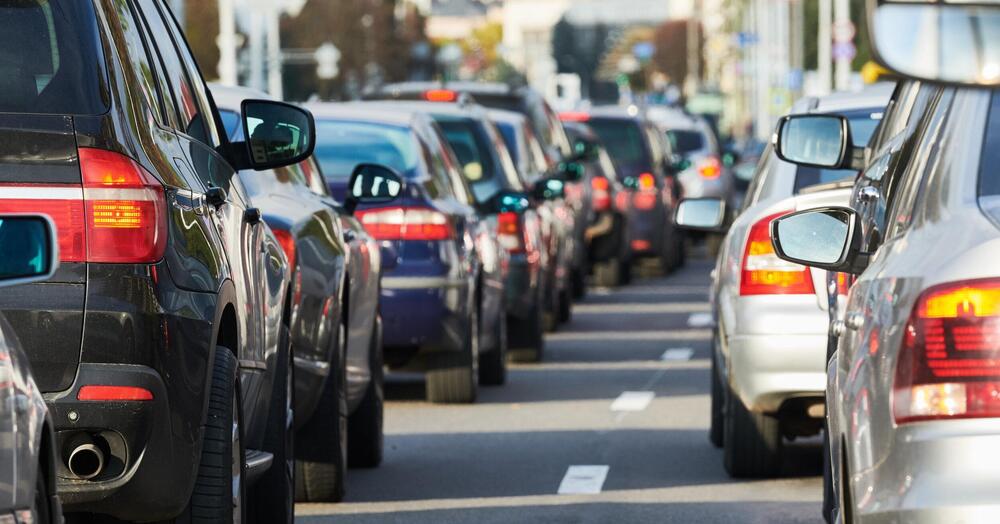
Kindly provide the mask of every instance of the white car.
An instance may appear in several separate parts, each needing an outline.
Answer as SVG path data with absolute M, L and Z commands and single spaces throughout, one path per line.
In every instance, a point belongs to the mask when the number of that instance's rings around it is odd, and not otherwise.
M 823 428 L 825 368 L 829 323 L 825 272 L 780 260 L 774 252 L 770 235 L 770 221 L 793 212 L 823 206 L 844 205 L 848 201 L 856 172 L 799 167 L 778 159 L 768 147 L 749 188 L 741 214 L 733 222 L 720 248 L 711 294 L 716 324 L 713 350 L 711 442 L 724 448 L 724 465 L 732 477 L 774 476 L 780 471 L 783 438 L 815 435 Z M 866 144 L 879 121 L 892 89 L 879 86 L 868 92 L 805 100 L 799 104 L 799 110 L 847 117 L 856 143 Z M 725 205 L 719 198 L 684 199 L 678 208 L 677 224 L 697 229 L 716 230 L 724 225 Z

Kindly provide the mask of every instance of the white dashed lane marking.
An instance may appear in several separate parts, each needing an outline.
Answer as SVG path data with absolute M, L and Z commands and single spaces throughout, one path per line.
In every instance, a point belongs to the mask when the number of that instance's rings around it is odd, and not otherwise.
M 598 494 L 600 493 L 610 468 L 606 465 L 574 465 L 569 467 L 558 489 L 558 494 Z
M 611 411 L 620 412 L 636 412 L 645 410 L 654 398 L 655 394 L 651 391 L 627 391 L 618 396 L 611 406 Z
M 666 350 L 661 357 L 662 361 L 689 361 L 693 355 L 694 351 L 692 348 L 682 347 L 680 348 L 671 348 Z
M 713 317 L 711 313 L 693 313 L 688 318 L 687 323 L 689 327 L 696 328 L 702 328 L 711 326 L 714 322 Z

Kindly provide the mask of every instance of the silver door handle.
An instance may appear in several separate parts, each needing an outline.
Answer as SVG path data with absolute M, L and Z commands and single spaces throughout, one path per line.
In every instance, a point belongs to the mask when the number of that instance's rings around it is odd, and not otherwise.
M 856 313 L 850 313 L 846 316 L 844 324 L 847 329 L 856 330 L 860 329 L 864 324 L 864 317 L 862 314 L 854 312 Z
M 845 330 L 845 322 L 842 320 L 835 320 L 831 325 L 831 335 L 835 337 L 840 337 Z
M 861 189 L 859 195 L 860 200 L 867 202 L 874 202 L 880 198 L 880 192 L 875 188 L 871 186 L 866 186 Z

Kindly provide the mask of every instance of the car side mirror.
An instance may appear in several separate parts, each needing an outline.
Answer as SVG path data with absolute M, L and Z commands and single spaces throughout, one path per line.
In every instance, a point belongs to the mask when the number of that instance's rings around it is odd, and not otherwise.
M 861 229 L 857 214 L 854 210 L 842 207 L 826 207 L 801 211 L 772 220 L 770 233 L 776 256 L 786 261 L 831 271 L 855 274 L 862 272 L 867 265 L 869 256 L 861 251 Z
M 245 142 L 232 144 L 238 158 L 233 161 L 235 169 L 267 170 L 296 164 L 305 160 L 312 154 L 315 146 L 315 124 L 313 116 L 309 111 L 290 104 L 266 100 L 243 100 L 242 105 L 242 121 L 247 138 Z
M 538 200 L 556 200 L 564 197 L 565 193 L 565 183 L 563 179 L 559 177 L 545 177 L 537 181 L 532 188 L 532 196 Z
M 726 205 L 724 200 L 716 198 L 692 198 L 681 200 L 675 209 L 674 222 L 680 228 L 699 231 L 716 232 L 723 232 L 725 228 Z
M 519 213 L 523 212 L 529 208 L 531 204 L 529 196 L 525 193 L 517 191 L 503 190 L 492 197 L 489 202 L 489 211 L 497 213 L 509 213 L 507 212 Z
M 692 164 L 691 161 L 682 155 L 678 154 L 672 154 L 667 161 L 668 163 L 669 170 L 676 174 L 678 174 L 690 168 Z
M 583 164 L 577 161 L 561 162 L 558 169 L 559 176 L 566 182 L 578 182 L 584 178 L 585 168 Z
M 404 185 L 402 177 L 389 167 L 376 164 L 359 164 L 353 171 L 349 182 L 347 195 L 344 205 L 345 211 L 349 214 L 353 214 L 359 204 L 382 204 L 391 202 L 398 198 L 402 192 Z
M 868 3 L 870 39 L 876 59 L 889 69 L 907 77 L 938 83 L 976 87 L 1000 87 L 1000 48 L 995 44 L 1000 33 L 1000 6 L 994 2 L 907 2 L 879 0 Z
M 48 217 L 40 215 L 0 215 L 0 251 L 3 255 L 0 259 L 0 287 L 44 281 L 51 277 L 58 267 L 58 246 L 54 224 Z
M 857 148 L 853 146 L 848 120 L 841 115 L 789 115 L 779 119 L 777 130 L 774 136 L 774 151 L 781 160 L 803 166 L 830 169 L 862 169 L 864 148 Z

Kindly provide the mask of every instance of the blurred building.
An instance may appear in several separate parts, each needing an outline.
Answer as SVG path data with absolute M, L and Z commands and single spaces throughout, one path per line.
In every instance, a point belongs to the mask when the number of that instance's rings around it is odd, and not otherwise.
M 502 17 L 502 3 L 497 1 L 471 0 L 431 0 L 427 14 L 426 35 L 433 40 L 464 40 L 470 38 L 475 30 Z

